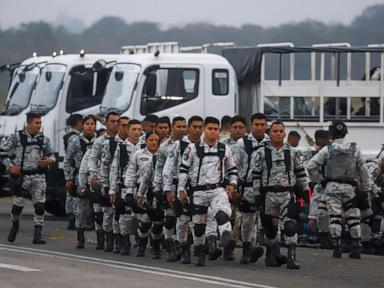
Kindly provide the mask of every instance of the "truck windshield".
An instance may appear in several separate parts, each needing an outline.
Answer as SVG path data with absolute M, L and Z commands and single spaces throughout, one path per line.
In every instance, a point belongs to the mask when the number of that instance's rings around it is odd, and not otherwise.
M 129 107 L 137 78 L 140 71 L 140 66 L 133 64 L 116 64 L 112 70 L 106 89 L 101 106 L 101 111 L 102 115 L 111 109 L 115 109 L 121 112 L 126 111 Z
M 8 95 L 7 99 L 8 99 L 6 106 L 5 111 L 7 115 L 18 115 L 21 111 L 25 109 L 29 103 L 32 92 L 36 81 L 39 74 L 39 67 L 34 67 L 28 71 L 25 66 L 21 66 L 15 71 L 11 86 Z
M 66 66 L 62 64 L 48 64 L 43 68 L 40 79 L 37 84 L 36 91 L 31 100 L 31 110 L 46 113 L 54 107 L 56 103 L 60 89 L 61 89 L 64 76 L 66 70 Z

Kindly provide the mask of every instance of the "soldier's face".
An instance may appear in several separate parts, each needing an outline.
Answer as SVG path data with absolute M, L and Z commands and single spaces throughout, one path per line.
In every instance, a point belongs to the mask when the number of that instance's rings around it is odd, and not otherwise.
M 230 129 L 231 137 L 236 140 L 241 138 L 242 137 L 246 135 L 246 126 L 240 121 L 238 121 L 232 124 Z
M 254 119 L 252 123 L 251 130 L 252 128 L 252 134 L 256 137 L 260 137 L 264 136 L 265 131 L 267 127 L 267 123 L 265 119 Z
M 94 134 L 96 126 L 96 124 L 93 119 L 87 119 L 89 120 L 85 121 L 82 127 L 84 135 L 88 136 L 92 136 Z
M 125 139 L 128 135 L 128 126 L 129 120 L 127 119 L 120 119 L 119 126 L 119 134 L 121 137 L 121 138 Z
M 158 123 L 156 127 L 156 132 L 159 133 L 159 134 L 162 139 L 168 137 L 170 132 L 170 128 L 168 124 L 166 123 Z
M 274 124 L 270 129 L 270 136 L 271 142 L 276 143 L 280 143 L 281 145 L 284 141 L 285 135 L 285 129 L 283 125 L 279 124 Z
M 324 137 L 316 139 L 316 143 L 319 147 L 323 147 L 329 143 L 330 141 L 330 137 Z
M 119 116 L 115 115 L 110 115 L 106 123 L 106 128 L 107 126 L 108 133 L 112 134 L 116 134 L 118 131 L 119 120 Z
M 138 141 L 141 135 L 142 131 L 142 126 L 139 124 L 135 124 L 131 125 L 128 131 L 128 138 L 136 142 Z
M 293 147 L 298 147 L 299 145 L 299 141 L 301 140 L 297 137 L 288 137 L 288 142 L 287 140 L 288 144 L 289 144 Z
M 143 130 L 146 131 L 155 131 L 156 127 L 156 122 L 152 122 L 144 121 L 142 124 Z
M 215 140 L 219 139 L 220 133 L 220 129 L 219 125 L 213 123 L 209 123 L 209 124 L 205 126 L 204 133 L 206 139 L 211 141 L 215 141 Z
M 153 153 L 155 153 L 158 149 L 160 137 L 156 134 L 152 134 L 146 139 L 146 143 L 148 150 L 152 152 Z
M 186 121 L 176 121 L 173 126 L 172 133 L 173 131 L 173 136 L 177 139 L 179 139 L 186 135 L 187 131 L 187 126 Z
M 192 137 L 196 137 L 197 138 L 201 136 L 204 128 L 203 123 L 202 121 L 193 121 L 189 127 L 189 133 Z
M 37 118 L 32 118 L 27 124 L 27 129 L 29 133 L 33 135 L 39 132 L 41 128 L 41 123 L 42 125 L 41 118 L 39 117 L 35 117 Z

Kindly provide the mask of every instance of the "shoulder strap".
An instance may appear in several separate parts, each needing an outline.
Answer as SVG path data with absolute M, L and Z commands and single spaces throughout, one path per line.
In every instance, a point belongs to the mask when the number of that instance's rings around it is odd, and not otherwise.
M 225 151 L 226 147 L 224 143 L 220 142 L 218 142 L 218 154 L 220 161 L 220 172 L 221 170 L 220 179 L 220 183 L 224 182 L 223 181 L 223 160 L 225 156 Z
M 21 163 L 20 165 L 22 171 L 22 169 L 24 164 L 25 154 L 27 143 L 27 135 L 24 134 L 22 130 L 20 130 L 19 132 L 18 130 L 20 141 L 20 142 L 23 148 L 22 153 Z
M 114 141 L 116 140 L 112 137 L 109 138 L 110 157 L 113 158 L 113 156 L 117 147 L 117 141 Z
M 200 145 L 200 141 L 199 141 L 194 144 L 195 146 L 197 155 L 199 159 L 199 165 L 197 179 L 197 185 L 199 184 L 200 172 L 202 164 L 202 161 L 204 157 L 204 146 L 201 147 Z
M 181 156 L 182 156 L 186 148 L 188 147 L 189 143 L 185 141 L 181 140 L 180 141 L 180 152 Z
M 290 149 L 284 149 L 284 160 L 286 168 L 286 172 L 288 177 L 289 186 L 291 186 L 290 172 L 291 166 L 291 156 Z
M 82 155 L 84 155 L 87 150 L 87 144 L 85 140 L 80 137 L 80 144 Z
M 157 155 L 153 155 L 153 159 L 152 157 L 153 160 L 152 161 L 153 169 L 155 169 L 157 160 Z
M 271 149 L 266 146 L 265 147 L 264 149 L 265 153 L 265 158 L 267 169 L 267 186 L 269 185 L 270 171 L 271 173 L 272 165 L 272 156 Z
M 140 149 L 142 149 L 146 148 L 146 144 L 144 143 L 143 142 L 140 146 Z
M 78 133 L 74 131 L 70 131 L 70 132 L 66 134 L 63 137 L 65 151 L 67 149 L 68 145 L 69 138 L 73 135 L 78 134 Z
M 121 183 L 123 183 L 123 173 L 124 169 L 128 163 L 129 159 L 129 157 L 127 151 L 126 145 L 125 145 L 122 143 L 119 144 L 120 154 L 119 164 L 120 168 L 120 175 Z
M 244 136 L 243 139 L 245 150 L 247 154 L 249 159 L 250 159 L 251 155 L 253 151 L 253 149 L 252 140 L 251 142 L 248 138 L 248 136 Z

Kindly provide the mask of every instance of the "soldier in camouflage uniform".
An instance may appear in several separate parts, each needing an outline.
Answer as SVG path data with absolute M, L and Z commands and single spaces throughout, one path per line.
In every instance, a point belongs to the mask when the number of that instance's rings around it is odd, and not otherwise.
M 168 139 L 170 135 L 171 129 L 171 125 L 169 117 L 165 116 L 161 117 L 157 120 L 155 131 L 159 134 L 160 138 L 160 143 L 162 143 Z
M 11 215 L 12 227 L 7 238 L 9 242 L 14 242 L 19 228 L 19 222 L 26 198 L 31 196 L 35 208 L 33 220 L 34 226 L 34 231 L 33 244 L 45 244 L 46 242 L 42 236 L 42 229 L 44 222 L 44 218 L 46 195 L 46 174 L 48 167 L 52 165 L 55 161 L 54 155 L 50 140 L 40 132 L 41 126 L 41 115 L 36 113 L 30 112 L 27 116 L 27 126 L 25 130 L 22 130 L 12 135 L 4 142 L 0 145 L 0 150 L 4 157 L 4 164 L 11 174 L 12 188 L 14 194 Z
M 350 258 L 360 258 L 360 242 L 361 236 L 360 215 L 360 209 L 356 206 L 358 198 L 363 199 L 370 189 L 369 176 L 361 156 L 361 152 L 355 143 L 348 143 L 343 139 L 347 133 L 347 127 L 345 123 L 341 121 L 333 121 L 329 128 L 333 142 L 325 147 L 312 158 L 308 164 L 307 169 L 312 180 L 322 184 L 325 188 L 325 192 L 327 204 L 327 209 L 330 216 L 330 223 L 329 228 L 334 248 L 333 257 L 337 258 L 341 258 L 342 254 L 341 245 L 341 237 L 342 227 L 341 223 L 342 213 L 344 210 L 345 215 L 352 239 L 352 249 L 350 254 Z M 360 192 L 356 194 L 357 181 L 360 180 Z M 320 174 L 320 169 L 324 164 L 324 176 Z
M 175 142 L 181 139 L 186 133 L 187 127 L 186 123 L 185 118 L 181 117 L 175 117 L 172 121 L 172 132 L 171 137 L 167 139 L 160 145 L 157 157 L 155 169 L 153 179 L 153 187 L 155 194 L 163 193 L 163 171 L 164 167 L 167 157 L 172 151 Z M 166 262 L 172 262 L 176 261 L 176 248 L 174 236 L 175 232 L 176 220 L 176 216 L 173 207 L 174 191 L 168 191 L 168 193 L 164 194 L 164 198 L 168 200 L 164 208 L 165 217 L 164 222 L 164 237 L 165 239 L 167 252 L 166 257 Z M 148 176 L 145 178 L 150 179 Z
M 307 181 L 305 170 L 295 150 L 288 144 L 284 144 L 285 128 L 283 122 L 275 121 L 270 127 L 270 136 L 271 142 L 262 147 L 255 152 L 253 173 L 255 182 L 254 188 L 261 191 L 265 198 L 265 210 L 261 217 L 262 222 L 266 238 L 265 243 L 267 247 L 267 251 L 265 261 L 266 266 L 271 267 L 277 267 L 282 264 L 278 249 L 278 226 L 281 218 L 284 228 L 285 240 L 288 250 L 287 269 L 300 269 L 296 259 L 296 248 L 298 237 L 296 220 L 298 215 L 295 210 L 294 203 L 295 203 L 294 186 L 299 186 L 306 187 Z
M 84 221 L 90 213 L 89 208 L 90 204 L 88 198 L 83 197 L 79 198 L 79 178 L 78 176 L 82 159 L 87 150 L 90 150 L 96 137 L 95 131 L 96 125 L 96 118 L 92 115 L 88 115 L 82 122 L 82 132 L 78 135 L 71 136 L 68 141 L 68 146 L 64 158 L 64 173 L 67 191 L 72 191 L 71 194 L 79 200 L 78 207 L 75 215 L 76 219 L 77 237 L 78 243 L 76 248 L 80 249 L 84 248 L 85 243 L 84 230 L 86 225 L 86 221 Z M 80 218 L 80 212 L 82 215 Z
M 109 198 L 108 189 L 109 191 L 109 175 L 112 149 L 107 149 L 106 147 L 111 148 L 110 143 L 115 143 L 114 139 L 118 131 L 119 115 L 115 112 L 109 112 L 106 117 L 106 125 L 107 129 L 106 133 L 95 140 L 88 161 L 88 167 L 90 175 L 90 186 L 95 192 L 96 200 L 94 204 L 95 216 L 97 239 L 97 250 L 103 250 L 107 252 L 113 252 L 113 244 L 114 240 L 112 228 L 112 218 L 113 210 Z M 104 215 L 107 215 L 106 219 L 104 219 Z M 106 243 L 104 248 L 105 241 Z
M 79 207 L 79 198 L 75 196 L 75 190 L 73 190 L 74 186 L 69 182 L 66 181 L 66 195 L 65 210 L 68 217 L 68 223 L 67 230 L 75 230 L 75 216 L 78 211 Z M 67 124 L 69 127 L 65 134 L 63 138 L 65 152 L 66 152 L 70 138 L 75 135 L 78 136 L 82 129 L 82 121 L 83 117 L 79 114 L 71 114 L 67 120 Z M 73 174 L 75 169 L 73 166 L 70 173 Z
M 118 143 L 112 162 L 110 174 L 110 184 L 109 195 L 111 203 L 115 206 L 115 217 L 114 221 L 118 222 L 120 232 L 121 244 L 120 255 L 129 255 L 131 246 L 130 239 L 130 235 L 134 234 L 132 225 L 133 217 L 133 211 L 128 199 L 126 197 L 126 190 L 124 184 L 124 175 L 125 175 L 131 158 L 136 151 L 142 148 L 139 142 L 142 129 L 140 121 L 133 119 L 127 123 L 128 133 L 127 138 L 125 141 Z M 131 205 L 133 201 L 132 197 L 131 201 Z
M 252 234 L 256 234 L 255 224 L 257 224 L 257 214 L 260 213 L 260 191 L 253 188 L 251 163 L 252 155 L 265 144 L 269 142 L 269 137 L 265 133 L 267 126 L 267 119 L 265 115 L 261 113 L 257 113 L 251 116 L 251 132 L 250 134 L 239 139 L 236 144 L 234 156 L 239 173 L 240 184 L 241 200 L 239 209 L 242 214 L 241 230 L 243 243 L 243 254 L 239 263 L 246 264 L 257 261 L 263 254 L 263 249 L 260 247 L 252 247 Z
M 181 264 L 191 264 L 190 250 L 191 242 L 188 238 L 191 222 L 190 205 L 178 205 L 181 204 L 175 198 L 177 190 L 179 167 L 181 163 L 182 155 L 189 144 L 194 143 L 200 140 L 203 130 L 203 119 L 198 116 L 192 116 L 188 121 L 188 135 L 183 137 L 182 139 L 175 142 L 166 160 L 163 171 L 163 189 L 167 199 L 168 205 L 173 208 L 174 213 L 177 218 L 176 223 L 176 236 L 177 240 L 180 244 L 182 251 Z M 187 202 L 191 203 L 191 197 Z M 171 210 L 168 214 L 172 215 Z
M 157 151 L 159 138 L 158 134 L 153 131 L 148 131 L 146 134 L 146 143 L 147 147 L 136 151 L 131 158 L 127 169 L 124 181 L 127 195 L 129 202 L 134 202 L 137 195 L 137 189 L 142 181 L 142 177 L 146 174 L 144 172 L 147 164 L 152 158 Z M 130 204 L 133 206 L 139 220 L 139 225 L 138 234 L 139 238 L 138 243 L 138 249 L 135 257 L 144 257 L 149 235 L 151 228 L 151 222 L 145 210 L 140 208 L 133 204 Z M 153 248 L 158 251 L 160 247 L 161 232 L 163 227 L 162 224 L 153 229 L 157 233 L 152 233 L 153 239 Z
M 197 259 L 196 266 L 205 266 L 205 232 L 207 221 L 208 207 L 211 207 L 216 219 L 221 238 L 224 243 L 224 260 L 232 260 L 232 254 L 235 244 L 232 234 L 232 228 L 229 219 L 231 215 L 231 208 L 228 197 L 232 198 L 236 190 L 237 180 L 237 171 L 234 159 L 230 150 L 226 145 L 218 141 L 220 124 L 219 120 L 213 117 L 207 117 L 205 121 L 204 135 L 204 139 L 194 144 L 190 144 L 184 153 L 179 171 L 178 196 L 180 202 L 184 204 L 188 196 L 186 188 L 189 177 L 193 194 L 193 204 L 194 240 L 197 251 Z M 228 177 L 228 187 L 223 188 L 225 177 Z

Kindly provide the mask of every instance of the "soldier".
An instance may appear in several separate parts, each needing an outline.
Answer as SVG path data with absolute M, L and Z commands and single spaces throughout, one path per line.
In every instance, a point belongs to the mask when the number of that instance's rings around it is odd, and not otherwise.
M 175 142 L 171 151 L 166 160 L 163 171 L 163 188 L 167 201 L 169 207 L 172 207 L 176 217 L 177 217 L 176 224 L 176 238 L 182 249 L 182 253 L 181 264 L 191 264 L 190 249 L 191 242 L 188 238 L 192 213 L 191 212 L 190 205 L 177 205 L 180 204 L 175 198 L 177 193 L 177 189 L 179 168 L 183 154 L 188 145 L 192 143 L 195 143 L 200 140 L 203 130 L 203 119 L 199 116 L 192 116 L 188 121 L 188 135 L 183 137 L 182 139 Z M 171 226 L 171 224 L 167 224 L 167 219 L 169 223 L 172 219 L 169 217 L 165 219 L 165 226 Z M 187 200 L 191 203 L 191 198 Z M 166 209 L 166 215 L 168 215 L 168 211 Z
M 136 191 L 142 181 L 142 178 L 147 164 L 157 152 L 158 148 L 159 135 L 153 131 L 148 131 L 146 134 L 146 143 L 147 147 L 139 150 L 134 154 L 130 160 L 124 181 L 126 189 L 127 196 L 132 201 L 137 195 Z M 144 209 L 136 209 L 138 214 L 139 224 L 138 234 L 139 238 L 138 243 L 138 249 L 135 257 L 144 257 L 149 235 L 151 228 L 151 222 L 148 215 Z M 160 243 L 163 226 L 162 223 L 154 223 L 154 227 L 152 227 L 152 236 L 154 252 L 154 257 L 157 259 L 160 255 Z M 143 194 L 138 196 L 144 196 Z
M 226 115 L 222 117 L 221 122 L 220 140 L 220 141 L 224 142 L 224 141 L 229 139 L 231 134 L 230 130 L 231 128 L 231 117 L 227 115 Z
M 288 144 L 284 144 L 285 131 L 285 127 L 283 123 L 279 121 L 275 121 L 270 127 L 270 136 L 271 142 L 262 147 L 255 153 L 254 160 L 254 169 L 253 173 L 255 181 L 254 188 L 260 190 L 265 199 L 265 211 L 261 216 L 265 237 L 265 243 L 267 247 L 267 251 L 265 261 L 266 266 L 271 267 L 279 267 L 282 263 L 278 246 L 278 225 L 281 218 L 284 227 L 285 241 L 288 248 L 288 252 L 287 269 L 299 269 L 299 265 L 296 260 L 296 248 L 298 237 L 295 217 L 297 218 L 293 204 L 295 203 L 294 187 L 300 185 L 304 188 L 307 183 L 305 170 L 295 150 Z
M 187 125 L 184 117 L 175 117 L 172 121 L 172 132 L 171 137 L 164 142 L 160 145 L 157 157 L 156 164 L 153 179 L 153 188 L 156 195 L 163 193 L 163 171 L 164 167 L 167 157 L 172 151 L 175 142 L 181 139 L 185 136 L 187 129 Z M 173 201 L 174 195 L 173 191 L 168 191 L 168 194 L 164 194 L 165 199 L 171 198 L 171 201 L 166 201 L 164 213 L 165 213 L 164 230 L 164 236 L 166 244 L 166 262 L 172 262 L 176 261 L 176 247 L 174 239 L 175 230 L 176 222 L 176 216 L 173 207 Z M 150 177 L 148 176 L 145 178 L 150 179 Z M 144 188 L 146 191 L 147 187 Z
M 114 154 L 110 174 L 110 186 L 109 195 L 111 203 L 115 206 L 115 220 L 118 221 L 120 230 L 121 246 L 120 253 L 122 256 L 130 254 L 130 249 L 131 245 L 130 240 L 130 236 L 133 232 L 132 222 L 133 220 L 133 198 L 128 200 L 126 193 L 126 189 L 124 185 L 124 176 L 126 173 L 130 160 L 135 152 L 141 148 L 142 148 L 139 142 L 142 129 L 141 122 L 135 119 L 131 119 L 127 124 L 128 130 L 127 140 L 119 143 Z
M 74 190 L 71 188 L 75 187 L 66 185 L 66 201 L 65 205 L 66 213 L 68 217 L 68 223 L 67 230 L 75 230 L 75 215 L 79 205 L 79 201 L 78 197 L 74 196 Z M 63 138 L 65 152 L 67 150 L 69 139 L 74 135 L 79 135 L 82 130 L 82 115 L 78 114 L 71 114 L 67 120 L 67 124 L 69 127 L 65 134 Z M 73 171 L 67 173 L 73 174 Z M 74 170 L 73 166 L 70 170 Z
M 109 175 L 111 160 L 114 151 L 113 147 L 116 147 L 114 138 L 118 131 L 119 115 L 115 112 L 109 112 L 106 117 L 106 124 L 107 130 L 104 135 L 96 139 L 92 148 L 88 161 L 88 167 L 90 175 L 90 186 L 96 193 L 97 198 L 94 204 L 95 216 L 95 222 L 97 237 L 97 250 L 104 250 L 107 252 L 112 252 L 114 239 L 112 228 L 112 214 L 113 210 L 110 203 L 108 191 L 109 189 Z M 106 219 L 102 219 L 104 215 L 108 215 Z M 105 241 L 106 243 L 104 248 Z
M 208 207 L 211 207 L 216 219 L 221 238 L 224 243 L 224 259 L 229 261 L 232 255 L 235 245 L 232 234 L 232 228 L 229 219 L 231 215 L 231 207 L 228 198 L 233 196 L 236 190 L 237 180 L 237 169 L 231 151 L 224 143 L 218 142 L 220 130 L 220 124 L 219 120 L 213 117 L 207 117 L 205 121 L 204 138 L 200 141 L 189 145 L 183 155 L 182 161 L 179 171 L 178 196 L 180 202 L 183 203 L 187 200 L 188 195 L 186 189 L 188 178 L 190 178 L 193 195 L 193 214 L 192 218 L 194 223 L 194 241 L 197 251 L 197 259 L 196 266 L 205 266 L 205 230 L 207 223 L 207 219 Z M 228 177 L 228 186 L 224 188 L 224 176 Z
M 33 244 L 45 244 L 46 242 L 42 235 L 42 230 L 44 222 L 44 218 L 46 195 L 46 174 L 48 169 L 55 161 L 54 155 L 50 140 L 40 132 L 41 126 L 41 115 L 37 113 L 31 112 L 27 114 L 27 122 L 26 129 L 19 131 L 11 136 L 1 145 L 0 150 L 5 155 L 4 164 L 11 174 L 12 188 L 14 194 L 11 215 L 12 226 L 8 236 L 8 242 L 14 242 L 19 228 L 19 224 L 20 216 L 24 206 L 25 198 L 31 196 L 34 206 L 34 218 L 33 216 L 34 229 Z M 13 154 L 14 158 L 10 159 Z
M 82 159 L 87 150 L 91 149 L 93 143 L 96 138 L 95 130 L 96 124 L 96 120 L 93 115 L 89 115 L 82 120 L 82 131 L 79 135 L 77 134 L 69 138 L 68 145 L 64 158 L 64 172 L 66 183 L 66 191 L 72 191 L 71 195 L 79 199 L 78 208 L 75 215 L 76 219 L 77 237 L 78 243 L 76 248 L 80 249 L 84 248 L 85 243 L 84 230 L 86 225 L 86 221 L 90 214 L 89 207 L 90 206 L 89 199 L 83 197 L 79 198 L 79 180 L 78 175 Z
M 141 136 L 140 141 L 141 144 L 145 144 L 146 140 L 145 137 L 145 133 L 149 131 L 155 131 L 156 129 L 157 122 L 159 119 L 159 117 L 155 115 L 151 114 L 149 115 L 147 115 L 142 122 L 142 126 L 143 132 Z
M 155 130 L 160 136 L 160 143 L 167 140 L 169 136 L 171 131 L 171 125 L 169 117 L 165 116 L 161 117 L 157 121 Z
M 362 196 L 369 191 L 370 187 L 368 172 L 361 157 L 361 152 L 355 143 L 347 143 L 344 138 L 348 132 L 346 124 L 336 119 L 329 127 L 329 131 L 333 141 L 314 156 L 309 162 L 307 168 L 311 180 L 321 183 L 325 190 L 325 194 L 327 205 L 327 209 L 330 216 L 330 221 L 329 228 L 334 249 L 333 257 L 337 258 L 341 258 L 342 254 L 341 245 L 341 237 L 342 227 L 341 223 L 342 213 L 344 211 L 352 240 L 352 249 L 349 258 L 361 258 L 360 251 L 360 240 L 361 236 L 360 217 L 360 211 L 356 206 L 354 199 L 356 195 L 357 180 L 361 180 L 360 192 Z M 321 175 L 320 170 L 324 165 L 324 176 Z
M 264 133 L 267 127 L 267 117 L 261 113 L 257 113 L 251 116 L 251 133 L 248 135 L 241 138 L 237 141 L 234 156 L 239 173 L 241 200 L 239 210 L 241 211 L 242 217 L 241 229 L 243 244 L 243 254 L 239 263 L 248 264 L 251 262 L 256 262 L 263 254 L 263 249 L 260 247 L 252 247 L 251 239 L 253 233 L 256 233 L 255 224 L 258 222 L 256 218 L 258 209 L 260 212 L 260 191 L 253 188 L 251 162 L 253 153 L 270 141 L 269 136 Z
M 287 138 L 287 142 L 291 147 L 296 148 L 298 147 L 301 139 L 301 135 L 295 130 L 291 130 L 288 134 Z

